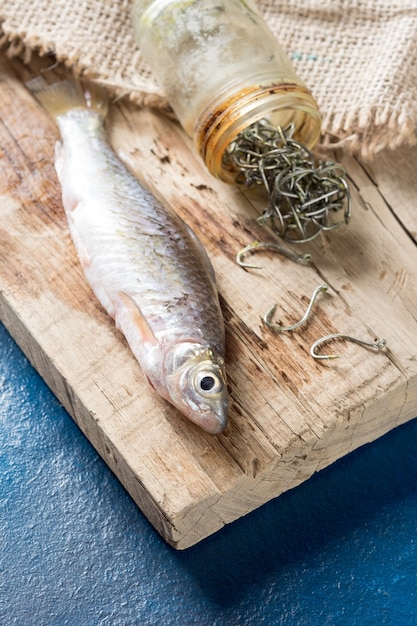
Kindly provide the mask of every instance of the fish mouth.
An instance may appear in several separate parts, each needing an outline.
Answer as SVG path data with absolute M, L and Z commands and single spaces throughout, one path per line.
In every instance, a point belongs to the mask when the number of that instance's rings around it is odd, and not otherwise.
M 227 425 L 227 418 L 223 421 L 218 420 L 207 426 L 202 426 L 209 434 L 216 435 L 221 434 L 225 429 Z
M 215 435 L 221 434 L 224 431 L 228 424 L 228 402 L 225 403 L 215 411 L 211 408 L 206 411 L 201 411 L 197 414 L 193 413 L 188 416 L 190 420 L 194 422 L 204 430 L 210 434 Z

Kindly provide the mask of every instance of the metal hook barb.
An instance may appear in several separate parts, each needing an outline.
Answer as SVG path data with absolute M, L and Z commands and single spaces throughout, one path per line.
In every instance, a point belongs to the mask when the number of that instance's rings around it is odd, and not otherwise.
M 320 285 L 314 291 L 306 311 L 303 317 L 298 322 L 294 324 L 289 326 L 285 326 L 277 325 L 271 323 L 271 319 L 276 309 L 276 305 L 273 305 L 265 315 L 263 321 L 270 329 L 278 332 L 291 331 L 296 329 L 308 321 L 313 307 L 318 295 L 322 292 L 327 292 L 329 286 L 325 285 Z
M 268 242 L 263 243 L 256 240 L 239 251 L 236 256 L 236 261 L 239 266 L 243 268 L 261 269 L 261 267 L 243 262 L 243 256 L 248 253 L 252 253 L 252 252 L 266 249 L 275 251 L 292 260 L 298 263 L 308 265 L 311 260 L 311 255 L 307 253 L 302 255 L 299 255 L 283 247 L 276 243 Z
M 324 336 L 319 339 L 311 346 L 310 351 L 311 356 L 316 359 L 332 359 L 339 358 L 339 355 L 334 354 L 324 355 L 320 355 L 316 353 L 316 348 L 326 342 L 339 339 L 356 343 L 365 347 L 376 351 L 380 351 L 385 348 L 387 343 L 385 339 L 376 339 L 375 342 L 368 342 L 345 334 L 339 333 L 335 333 Z

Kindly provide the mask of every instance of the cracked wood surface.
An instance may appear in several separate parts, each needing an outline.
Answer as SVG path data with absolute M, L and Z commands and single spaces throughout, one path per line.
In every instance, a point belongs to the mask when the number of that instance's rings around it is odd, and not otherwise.
M 194 228 L 204 244 L 215 268 L 227 330 L 227 371 L 232 402 L 229 428 L 218 438 L 203 433 L 152 392 L 120 334 L 92 294 L 83 277 L 68 232 L 53 164 L 53 150 L 59 131 L 22 85 L 48 63 L 35 58 L 29 68 L 0 56 L 0 236 L 1 240 L 0 317 L 19 345 L 154 526 L 170 544 L 179 549 L 193 545 L 220 528 L 298 484 L 347 453 L 417 415 L 417 278 L 416 273 L 417 181 L 413 170 L 417 149 L 405 148 L 378 156 L 372 164 L 362 164 L 351 158 L 344 158 L 353 194 L 353 222 L 303 247 L 314 258 L 311 267 L 300 266 L 279 255 L 257 254 L 256 261 L 263 269 L 244 271 L 235 264 L 236 251 L 256 239 L 267 240 L 269 234 L 255 222 L 260 202 L 209 176 L 189 140 L 176 123 L 150 109 L 138 110 L 122 100 L 111 107 L 110 140 L 129 166 Z M 370 341 L 383 336 L 389 345 L 384 353 L 374 353 L 351 343 L 331 343 L 325 348 L 341 354 L 341 359 L 318 363 L 309 356 L 310 345 L 320 336 L 336 332 L 348 333 Z M 262 326 L 261 317 L 273 303 L 277 303 L 276 321 L 288 325 L 301 317 L 314 289 L 325 281 L 330 289 L 319 297 L 309 324 L 292 333 L 277 335 Z

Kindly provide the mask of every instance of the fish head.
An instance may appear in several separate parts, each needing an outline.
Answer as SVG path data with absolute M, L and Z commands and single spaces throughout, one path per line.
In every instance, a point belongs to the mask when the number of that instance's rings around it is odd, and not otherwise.
M 166 382 L 168 395 L 171 402 L 189 419 L 211 434 L 220 434 L 227 425 L 229 403 L 224 364 L 224 360 L 217 350 L 189 342 L 182 342 L 172 348 L 165 362 L 166 366 Z

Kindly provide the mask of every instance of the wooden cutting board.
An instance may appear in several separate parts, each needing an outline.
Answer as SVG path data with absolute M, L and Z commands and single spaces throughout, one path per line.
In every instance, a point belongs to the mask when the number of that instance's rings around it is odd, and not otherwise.
M 231 399 L 230 425 L 221 436 L 212 437 L 184 419 L 149 387 L 126 344 L 86 284 L 68 233 L 53 163 L 54 144 L 59 135 L 56 126 L 25 89 L 24 83 L 48 63 L 35 58 L 29 68 L 0 56 L 0 237 L 1 243 L 0 300 L 1 319 L 27 356 L 160 534 L 175 548 L 184 549 L 310 477 L 314 472 L 417 415 L 417 207 L 416 149 L 407 148 L 379 156 L 370 166 L 345 157 L 353 198 L 353 221 L 301 248 L 314 258 L 309 268 L 277 255 L 257 254 L 256 261 L 263 269 L 245 271 L 235 263 L 235 254 L 249 242 L 271 238 L 255 221 L 260 207 L 250 196 L 211 177 L 178 124 L 159 113 L 120 101 L 111 107 L 111 142 L 138 174 L 197 231 L 215 267 L 227 330 L 227 368 Z M 341 354 L 339 359 L 318 363 L 309 354 L 310 345 L 321 336 L 336 332 L 348 333 L 371 342 L 378 337 L 387 339 L 387 351 L 376 353 L 350 342 L 328 344 L 325 350 Z M 264 327 L 260 317 L 277 302 L 277 320 L 287 325 L 300 319 L 315 288 L 325 282 L 330 290 L 319 298 L 309 324 L 292 333 L 276 334 Z

